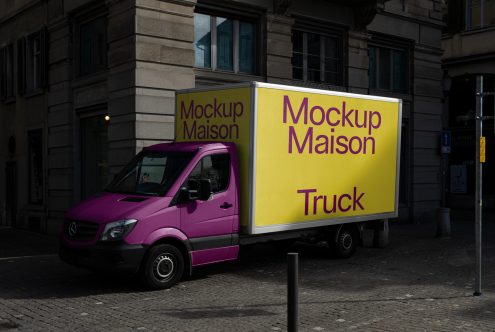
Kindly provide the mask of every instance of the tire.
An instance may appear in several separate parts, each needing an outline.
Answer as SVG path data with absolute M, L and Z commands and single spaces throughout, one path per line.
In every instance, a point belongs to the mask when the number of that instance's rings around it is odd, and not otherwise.
M 160 244 L 151 248 L 144 263 L 142 274 L 142 279 L 145 285 L 152 289 L 163 289 L 170 288 L 181 280 L 184 270 L 184 257 L 180 250 L 175 246 L 168 244 Z
M 328 242 L 331 250 L 334 257 L 339 258 L 349 258 L 353 256 L 356 251 L 359 240 L 359 233 L 356 227 L 350 226 L 342 226 L 338 231 L 337 237 L 334 232 L 330 238 Z

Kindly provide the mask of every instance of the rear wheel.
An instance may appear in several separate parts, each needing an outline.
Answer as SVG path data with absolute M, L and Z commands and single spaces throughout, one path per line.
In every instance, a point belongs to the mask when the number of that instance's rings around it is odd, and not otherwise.
M 153 289 L 162 289 L 169 288 L 177 283 L 182 277 L 184 270 L 184 258 L 180 250 L 174 246 L 169 244 L 160 244 L 151 248 L 144 264 L 144 267 L 142 271 L 142 279 L 147 286 Z
M 344 226 L 337 230 L 338 233 L 335 237 L 335 233 L 331 236 L 328 242 L 333 255 L 338 258 L 348 258 L 354 255 L 355 251 L 356 251 L 359 239 L 359 233 L 355 226 Z

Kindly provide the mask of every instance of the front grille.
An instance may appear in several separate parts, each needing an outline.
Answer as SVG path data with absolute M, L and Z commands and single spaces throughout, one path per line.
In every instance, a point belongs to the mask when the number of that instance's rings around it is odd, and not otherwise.
M 94 240 L 98 230 L 99 226 L 98 224 L 90 222 L 75 220 L 66 220 L 64 224 L 64 233 L 69 239 L 83 241 L 87 241 Z

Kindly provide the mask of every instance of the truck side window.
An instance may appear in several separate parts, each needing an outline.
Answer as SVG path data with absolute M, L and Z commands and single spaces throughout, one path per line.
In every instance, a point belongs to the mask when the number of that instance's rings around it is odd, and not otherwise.
M 202 158 L 191 172 L 185 184 L 190 190 L 197 190 L 199 187 L 199 180 L 203 178 L 211 181 L 213 193 L 221 192 L 226 190 L 229 184 L 230 170 L 230 159 L 229 154 L 216 154 L 212 155 L 209 155 Z

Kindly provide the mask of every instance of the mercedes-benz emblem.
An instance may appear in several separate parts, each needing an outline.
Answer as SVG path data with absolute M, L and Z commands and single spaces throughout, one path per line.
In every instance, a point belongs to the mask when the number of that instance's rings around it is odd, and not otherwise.
M 75 222 L 71 222 L 69 226 L 68 232 L 69 234 L 69 236 L 74 237 L 76 234 L 78 229 L 77 228 L 77 223 Z

